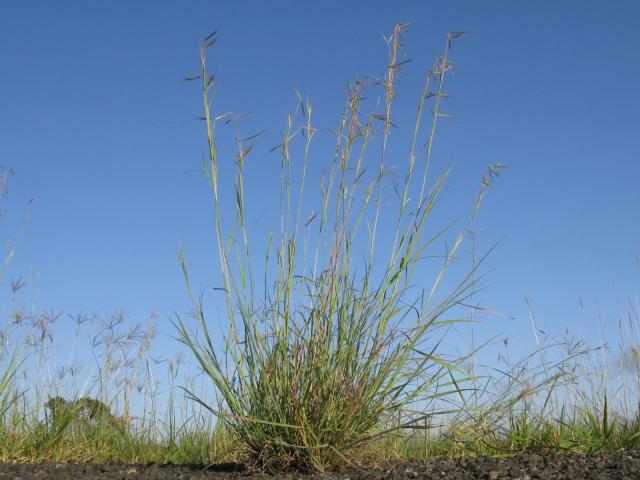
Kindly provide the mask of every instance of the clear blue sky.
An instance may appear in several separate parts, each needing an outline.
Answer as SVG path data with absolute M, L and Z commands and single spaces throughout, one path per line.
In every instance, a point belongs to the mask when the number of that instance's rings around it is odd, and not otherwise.
M 447 218 L 468 212 L 487 163 L 503 162 L 511 166 L 489 194 L 479 222 L 482 248 L 500 239 L 500 245 L 485 266 L 489 288 L 483 294 L 484 303 L 515 317 L 514 321 L 497 320 L 488 327 L 490 333 L 528 329 L 524 295 L 532 299 L 541 327 L 558 332 L 566 327 L 578 333 L 596 332 L 596 324 L 585 324 L 577 302 L 599 299 L 614 313 L 613 301 L 637 292 L 640 271 L 634 257 L 640 253 L 640 56 L 640 3 L 634 1 L 598 2 L 581 0 L 556 2 L 503 2 L 451 1 L 380 2 L 140 1 L 136 2 L 2 1 L 0 11 L 0 164 L 14 168 L 16 175 L 7 209 L 15 212 L 31 197 L 38 197 L 27 231 L 21 238 L 12 272 L 39 271 L 38 304 L 44 308 L 106 312 L 122 307 L 142 321 L 152 310 L 160 314 L 161 330 L 172 332 L 167 320 L 173 311 L 187 311 L 187 298 L 177 258 L 178 240 L 183 241 L 198 289 L 217 285 L 218 277 L 208 186 L 200 174 L 183 172 L 199 168 L 205 145 L 198 86 L 180 80 L 198 71 L 199 40 L 216 27 L 221 38 L 211 55 L 211 68 L 219 77 L 215 111 L 253 111 L 247 135 L 260 127 L 268 129 L 249 167 L 253 219 L 274 204 L 279 157 L 265 153 L 277 140 L 286 114 L 296 107 L 295 87 L 314 103 L 316 126 L 335 127 L 347 84 L 355 74 L 384 72 L 386 49 L 380 34 L 389 33 L 397 20 L 414 22 L 404 39 L 409 59 L 394 116 L 401 129 L 411 128 L 417 96 L 424 73 L 441 47 L 447 30 L 470 32 L 452 50 L 457 67 L 447 89 L 453 96 L 444 109 L 455 117 L 441 129 L 434 160 L 439 166 L 454 165 L 443 205 Z M 5 223 L 3 237 L 11 234 Z

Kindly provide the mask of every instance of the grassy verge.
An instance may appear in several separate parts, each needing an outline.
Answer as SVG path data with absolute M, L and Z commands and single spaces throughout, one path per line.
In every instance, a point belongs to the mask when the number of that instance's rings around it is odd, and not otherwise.
M 445 81 L 452 68 L 451 45 L 463 34 L 451 33 L 426 77 L 407 144 L 397 144 L 394 117 L 399 76 L 403 67 L 402 36 L 407 25 L 399 23 L 387 40 L 389 55 L 383 76 L 356 78 L 349 89 L 330 153 L 316 148 L 320 129 L 314 123 L 312 103 L 301 98 L 297 111 L 286 119 L 278 151 L 281 167 L 278 229 L 258 244 L 249 235 L 250 202 L 245 188 L 255 136 L 237 137 L 233 156 L 220 147 L 216 125 L 229 117 L 215 114 L 211 99 L 216 80 L 207 70 L 207 54 L 218 38 L 212 33 L 202 44 L 200 74 L 208 148 L 207 171 L 212 189 L 225 329 L 221 335 L 213 331 L 206 307 L 192 288 L 184 254 L 180 257 L 196 321 L 177 316 L 175 323 L 181 341 L 194 357 L 197 371 L 186 369 L 180 358 L 159 361 L 153 356 L 154 324 L 130 324 L 121 312 L 106 317 L 78 315 L 70 317 L 76 328 L 71 353 L 79 351 L 80 331 L 86 328 L 98 371 L 89 378 L 79 369 L 80 357 L 56 367 L 56 314 L 23 308 L 17 295 L 25 283 L 12 282 L 0 355 L 0 461 L 68 460 L 201 463 L 245 460 L 262 467 L 326 470 L 338 465 L 371 463 L 395 459 L 425 459 L 437 455 L 510 455 L 527 451 L 545 452 L 552 450 L 585 452 L 640 446 L 640 418 L 637 407 L 640 379 L 634 335 L 622 339 L 620 360 L 630 375 L 618 383 L 606 383 L 616 375 L 593 367 L 602 352 L 572 340 L 537 342 L 532 353 L 519 361 L 491 368 L 475 364 L 474 351 L 454 357 L 444 350 L 453 325 L 462 326 L 469 320 L 468 301 L 478 290 L 477 275 L 484 256 L 463 273 L 455 262 L 472 230 L 486 189 L 501 166 L 489 166 L 467 220 L 438 228 L 435 217 L 449 171 L 435 176 L 431 158 L 437 128 L 444 118 Z M 236 166 L 232 201 L 225 200 L 220 173 L 226 160 Z M 319 185 L 307 186 L 311 160 L 328 158 Z M 639 333 L 638 303 L 631 302 L 625 332 Z M 191 402 L 179 398 L 177 385 L 183 385 Z M 376 106 L 366 101 L 378 92 L 382 98 Z M 442 256 L 435 249 L 447 240 L 448 247 Z

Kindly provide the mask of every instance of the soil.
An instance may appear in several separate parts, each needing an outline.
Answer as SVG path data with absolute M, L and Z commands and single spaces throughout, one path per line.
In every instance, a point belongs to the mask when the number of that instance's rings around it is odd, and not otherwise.
M 0 464 L 0 479 L 28 480 L 61 479 L 108 479 L 119 480 L 149 479 L 197 480 L 201 479 L 220 480 L 277 480 L 360 480 L 469 479 L 485 479 L 489 480 L 508 479 L 530 480 L 539 479 L 640 479 L 640 451 L 611 451 L 589 456 L 569 454 L 551 454 L 547 455 L 525 454 L 507 458 L 490 458 L 482 457 L 454 460 L 435 459 L 427 462 L 398 462 L 375 468 L 355 470 L 346 469 L 335 473 L 308 475 L 286 472 L 272 474 L 252 473 L 241 465 L 232 464 L 218 465 L 204 471 L 201 465 L 148 464 L 144 465 L 74 463 Z

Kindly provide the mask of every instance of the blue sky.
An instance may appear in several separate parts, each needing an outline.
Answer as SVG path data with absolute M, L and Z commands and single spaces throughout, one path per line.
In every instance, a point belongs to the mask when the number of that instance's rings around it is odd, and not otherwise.
M 254 113 L 241 131 L 246 134 L 267 129 L 250 165 L 252 219 L 275 206 L 279 158 L 266 152 L 277 142 L 286 114 L 296 107 L 295 87 L 313 102 L 316 125 L 323 128 L 320 146 L 331 140 L 327 129 L 336 126 L 347 84 L 356 74 L 383 73 L 387 51 L 380 35 L 390 33 L 396 21 L 413 22 L 404 39 L 408 56 L 394 117 L 402 132 L 411 128 L 422 77 L 442 46 L 446 31 L 469 31 L 454 47 L 455 73 L 446 86 L 452 97 L 443 109 L 454 116 L 439 131 L 434 159 L 439 169 L 453 165 L 443 204 L 443 219 L 469 212 L 487 163 L 508 163 L 510 167 L 488 195 L 479 221 L 481 249 L 501 242 L 484 267 L 489 287 L 482 294 L 483 303 L 515 318 L 489 320 L 484 332 L 531 338 L 524 295 L 533 302 L 540 327 L 557 333 L 567 329 L 588 336 L 597 332 L 595 299 L 600 300 L 606 322 L 617 321 L 615 300 L 637 293 L 640 270 L 634 256 L 640 255 L 640 142 L 639 48 L 640 6 L 636 1 L 488 2 L 247 2 L 192 1 L 86 2 L 5 1 L 0 4 L 0 163 L 16 170 L 11 192 L 3 207 L 14 217 L 3 225 L 2 238 L 11 237 L 19 211 L 31 197 L 37 197 L 27 230 L 21 237 L 10 275 L 39 272 L 38 288 L 30 290 L 40 307 L 57 310 L 108 312 L 121 307 L 141 321 L 154 311 L 160 315 L 160 330 L 172 333 L 168 320 L 174 311 L 185 312 L 189 307 L 177 257 L 179 239 L 184 245 L 198 289 L 217 285 L 218 275 L 209 189 L 198 169 L 205 146 L 198 86 L 180 80 L 198 71 L 199 40 L 216 27 L 221 35 L 209 61 L 219 80 L 214 110 Z M 581 297 L 592 310 L 586 315 L 578 308 Z M 235 126 L 220 133 L 233 136 Z

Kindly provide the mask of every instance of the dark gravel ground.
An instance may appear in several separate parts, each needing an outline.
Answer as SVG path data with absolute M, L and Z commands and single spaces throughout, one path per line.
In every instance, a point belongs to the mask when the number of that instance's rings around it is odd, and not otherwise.
M 522 480 L 543 479 L 640 479 L 640 451 L 617 451 L 600 453 L 592 456 L 553 454 L 545 455 L 525 454 L 514 457 L 498 459 L 481 457 L 451 461 L 445 460 L 435 460 L 427 462 L 396 462 L 383 467 L 361 470 L 344 470 L 338 473 L 320 474 L 309 476 L 289 472 L 270 475 L 252 473 L 238 465 L 219 465 L 204 472 L 199 465 L 138 465 L 78 463 L 0 464 L 0 479 L 26 480 L 35 479 L 110 479 L 114 480 L 153 479 L 163 480 L 167 479 L 197 480 L 201 479 L 228 480 L 251 477 L 255 480 L 283 479 L 288 480 L 371 480 L 458 479 L 518 479 Z

